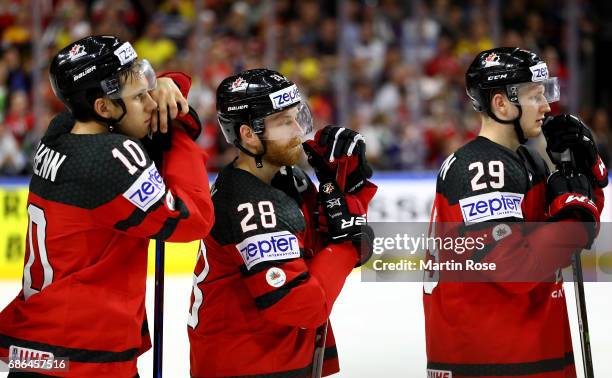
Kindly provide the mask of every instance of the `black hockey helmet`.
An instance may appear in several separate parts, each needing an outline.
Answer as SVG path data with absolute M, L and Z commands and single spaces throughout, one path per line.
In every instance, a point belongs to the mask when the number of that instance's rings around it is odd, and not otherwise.
M 301 97 L 298 87 L 291 81 L 276 71 L 265 69 L 251 69 L 229 77 L 223 80 L 217 88 L 216 97 L 217 112 L 219 124 L 227 142 L 233 144 L 243 152 L 255 158 L 257 167 L 263 167 L 261 157 L 266 154 L 266 146 L 264 134 L 265 128 L 265 118 L 275 113 L 281 112 L 293 107 L 297 107 L 297 114 L 296 119 L 304 135 L 312 131 L 312 116 L 306 103 Z M 239 129 L 242 124 L 249 126 L 259 136 L 264 148 L 263 152 L 256 154 L 246 149 L 240 144 Z
M 94 119 L 111 124 L 118 122 L 125 115 L 126 109 L 121 98 L 129 94 L 123 92 L 123 84 L 120 79 L 121 74 L 129 70 L 135 71 L 143 75 L 147 81 L 149 91 L 154 88 L 156 84 L 155 72 L 146 60 L 137 60 L 137 55 L 130 42 L 124 42 L 113 36 L 89 36 L 70 44 L 58 52 L 52 61 L 50 67 L 50 81 L 55 94 L 78 119 Z M 93 109 L 93 103 L 95 99 L 102 96 L 106 96 L 118 102 L 123 109 L 124 113 L 118 120 L 111 120 L 100 117 Z
M 549 103 L 558 101 L 560 93 L 557 77 L 549 78 L 547 64 L 538 57 L 535 53 L 515 47 L 502 47 L 484 51 L 478 54 L 466 72 L 466 91 L 472 102 L 474 109 L 479 112 L 485 112 L 492 118 L 501 123 L 513 123 L 521 144 L 526 141 L 519 123 L 522 112 L 521 106 L 524 101 L 520 95 L 522 86 L 532 83 L 544 84 L 544 98 Z M 516 120 L 508 121 L 500 120 L 491 110 L 491 101 L 495 90 L 502 90 L 511 102 L 519 107 L 519 115 Z
M 255 132 L 261 136 L 265 129 L 264 119 L 268 116 L 295 106 L 299 106 L 298 121 L 306 134 L 312 130 L 312 120 L 310 112 L 297 87 L 294 83 L 276 71 L 265 69 L 251 69 L 229 77 L 223 80 L 217 88 L 216 99 L 218 118 L 219 123 L 227 142 L 235 144 L 238 139 L 238 128 L 243 124 L 250 126 Z

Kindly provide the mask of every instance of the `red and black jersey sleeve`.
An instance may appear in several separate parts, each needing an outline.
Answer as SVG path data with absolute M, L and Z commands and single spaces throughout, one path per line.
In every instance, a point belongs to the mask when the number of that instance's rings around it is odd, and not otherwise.
M 44 138 L 39 149 L 42 155 L 48 149 L 47 156 L 57 149 L 58 153 L 66 156 L 53 181 L 34 176 L 30 187 L 33 192 L 51 200 L 91 211 L 91 222 L 105 228 L 110 228 L 136 237 L 155 238 L 177 242 L 196 240 L 205 236 L 209 231 L 214 221 L 214 214 L 210 197 L 204 155 L 183 131 L 177 129 L 173 136 L 172 146 L 165 159 L 163 177 L 149 157 L 139 141 L 120 134 L 103 134 L 87 135 L 63 134 L 61 143 L 54 137 Z
M 572 253 L 583 246 L 587 236 L 585 228 L 574 224 L 575 232 L 567 232 L 568 222 L 531 225 L 525 223 L 545 220 L 545 184 L 546 172 L 540 171 L 518 154 L 483 137 L 479 137 L 446 159 L 439 172 L 432 220 L 435 224 L 436 235 L 441 236 L 481 238 L 485 245 L 460 256 L 452 251 L 439 251 L 433 257 L 440 260 L 451 259 L 459 260 L 468 258 L 482 262 L 495 262 L 498 270 L 488 273 L 485 279 L 497 282 L 520 281 L 538 281 L 553 276 L 558 269 L 568 264 Z M 528 287 L 508 285 L 509 290 L 523 289 Z
M 213 199 L 215 206 L 216 222 L 207 241 L 207 248 L 223 248 L 239 267 L 243 282 L 262 316 L 276 323 L 313 329 L 326 321 L 346 278 L 358 260 L 355 248 L 351 243 L 332 245 L 316 253 L 307 265 L 304 257 L 306 224 L 304 215 L 297 202 L 283 192 L 261 181 L 250 173 L 230 166 L 221 172 L 213 188 Z
M 130 170 L 117 156 L 129 139 L 124 139 L 120 147 L 115 146 L 102 157 L 100 163 L 108 166 L 109 170 L 106 174 L 111 177 L 96 176 L 94 180 L 106 181 L 114 176 L 122 183 L 121 192 L 109 202 L 95 209 L 97 218 L 101 224 L 132 235 L 178 242 L 182 242 L 200 239 L 209 233 L 214 221 L 214 214 L 210 197 L 207 173 L 205 167 L 205 156 L 183 130 L 174 130 L 171 149 L 165 153 L 162 174 L 148 157 L 145 157 L 145 167 L 137 166 L 137 170 Z M 142 145 L 129 143 L 133 148 L 127 151 L 126 157 L 133 157 L 133 153 L 139 155 Z

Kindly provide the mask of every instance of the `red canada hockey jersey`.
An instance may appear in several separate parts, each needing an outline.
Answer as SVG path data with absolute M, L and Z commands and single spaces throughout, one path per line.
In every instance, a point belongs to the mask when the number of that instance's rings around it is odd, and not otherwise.
M 29 224 L 26 245 L 22 291 L 0 314 L 0 355 L 22 360 L 37 355 L 46 358 L 67 358 L 70 364 L 68 372 L 38 371 L 47 375 L 67 377 L 133 377 L 137 374 L 136 360 L 150 345 L 145 309 L 148 239 L 155 238 L 178 242 L 197 240 L 208 233 L 214 221 L 204 157 L 193 141 L 182 130 L 173 132 L 172 150 L 165 154 L 163 179 L 138 140 L 116 134 L 75 135 L 70 133 L 73 121 L 66 113 L 53 120 L 37 150 L 28 201 Z
M 456 282 L 453 273 L 426 271 L 423 298 L 425 315 L 428 377 L 502 377 L 567 378 L 576 377 L 568 317 L 562 283 L 555 279 L 555 271 L 570 264 L 571 254 L 586 244 L 587 232 L 581 224 L 570 221 L 551 223 L 529 229 L 527 222 L 546 222 L 546 165 L 540 156 L 522 146 L 516 152 L 482 137 L 477 137 L 446 159 L 439 172 L 431 226 L 437 237 L 447 233 L 457 236 L 479 236 L 484 238 L 484 250 L 459 256 L 451 251 L 429 251 L 428 258 L 438 262 L 471 259 L 486 263 L 497 262 L 498 269 L 480 282 Z
M 229 165 L 219 175 L 212 190 L 216 219 L 213 229 L 202 243 L 194 273 L 194 282 L 188 327 L 192 377 L 306 377 L 311 367 L 315 342 L 316 328 L 326 321 L 347 277 L 357 262 L 355 247 L 349 242 L 322 247 L 318 234 L 314 231 L 310 204 L 314 203 L 316 194 L 314 190 L 303 193 L 304 202 L 300 204 L 282 191 L 270 186 L 248 172 Z M 339 370 L 334 338 L 330 327 L 327 334 L 323 374 L 328 375 Z M 362 190 L 373 195 L 375 187 L 370 184 Z

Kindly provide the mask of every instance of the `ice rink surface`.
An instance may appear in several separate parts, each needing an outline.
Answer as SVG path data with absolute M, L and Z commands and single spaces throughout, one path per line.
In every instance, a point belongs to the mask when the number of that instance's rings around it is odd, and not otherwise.
M 332 320 L 340 358 L 341 372 L 333 377 L 352 378 L 399 378 L 426 377 L 425 363 L 424 320 L 422 306 L 422 285 L 418 283 L 399 283 L 387 282 L 381 283 L 361 282 L 359 273 L 355 271 L 351 275 L 333 310 Z M 188 276 L 166 277 L 164 349 L 164 376 L 170 378 L 189 377 L 189 351 L 186 327 L 190 291 L 192 278 Z M 612 283 L 585 283 L 587 300 L 592 350 L 595 367 L 595 377 L 600 378 L 612 377 Z M 570 317 L 578 377 L 583 377 L 573 287 L 573 283 L 566 283 L 565 288 Z M 0 281 L 0 308 L 4 307 L 18 292 L 20 285 L 17 281 Z M 152 350 L 141 356 L 138 364 L 141 377 L 152 377 Z M 152 332 L 153 290 L 153 279 L 148 280 L 147 307 Z M 6 373 L 0 373 L 0 377 L 6 377 Z

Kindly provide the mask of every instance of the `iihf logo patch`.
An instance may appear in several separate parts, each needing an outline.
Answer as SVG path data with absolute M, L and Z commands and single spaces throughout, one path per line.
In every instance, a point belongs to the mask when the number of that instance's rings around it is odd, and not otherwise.
M 75 59 L 84 55 L 86 55 L 85 49 L 83 45 L 77 44 L 75 44 L 71 49 L 69 52 L 69 58 L 71 59 Z
M 285 272 L 281 269 L 276 267 L 272 267 L 267 271 L 266 276 L 266 280 L 269 285 L 277 288 L 282 286 L 286 281 L 286 276 Z
M 333 192 L 334 188 L 333 184 L 331 183 L 327 183 L 322 186 L 322 191 L 327 194 L 331 194 Z

